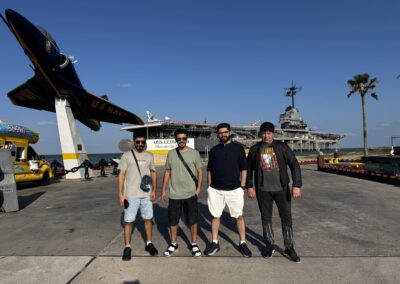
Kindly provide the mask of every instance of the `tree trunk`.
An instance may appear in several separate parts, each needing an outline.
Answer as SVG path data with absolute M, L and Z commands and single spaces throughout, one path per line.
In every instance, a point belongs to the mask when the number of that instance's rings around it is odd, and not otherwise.
M 363 125 L 363 132 L 364 150 L 364 156 L 368 156 L 368 152 L 367 135 L 366 118 L 365 101 L 365 95 L 361 94 L 362 106 Z

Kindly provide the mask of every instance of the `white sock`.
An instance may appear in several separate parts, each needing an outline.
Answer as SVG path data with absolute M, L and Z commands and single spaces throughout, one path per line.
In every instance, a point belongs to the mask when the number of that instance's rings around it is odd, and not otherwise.
M 125 247 L 131 247 L 131 245 L 130 244 L 126 244 Z
M 152 243 L 151 239 L 150 241 L 148 241 L 147 240 L 146 245 L 150 245 L 148 244 Z
M 177 243 L 175 242 L 171 242 L 171 244 L 175 246 Z
M 247 241 L 244 240 L 240 241 L 240 244 L 247 243 L 245 242 Z
M 193 241 L 192 246 L 197 245 L 197 244 L 198 243 L 194 242 Z
M 217 244 L 218 244 L 218 240 L 213 240 L 212 242 L 216 243 Z

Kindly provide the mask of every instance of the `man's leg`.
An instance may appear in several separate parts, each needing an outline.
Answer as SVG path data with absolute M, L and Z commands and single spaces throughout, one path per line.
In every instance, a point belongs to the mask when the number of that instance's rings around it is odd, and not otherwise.
M 146 236 L 146 240 L 147 242 L 152 241 L 152 220 L 144 220 L 144 224 Z
M 176 243 L 177 239 L 177 235 L 178 225 L 173 225 L 175 226 L 170 226 L 170 233 L 171 243 Z
M 198 225 L 197 227 L 198 219 L 198 211 L 197 196 L 194 195 L 183 202 L 183 209 L 186 219 L 187 223 L 190 227 L 191 235 L 192 245 L 196 243 L 197 241 L 197 233 Z
M 169 199 L 168 212 L 168 219 L 169 223 L 170 233 L 171 242 L 164 253 L 164 256 L 171 256 L 178 248 L 178 246 L 176 242 L 177 240 L 177 233 L 182 207 L 182 201 L 180 200 Z
M 290 196 L 288 196 L 288 192 L 290 195 L 290 191 L 289 189 L 285 189 L 281 191 L 280 191 L 275 194 L 274 195 L 274 199 L 278 208 L 282 226 L 282 232 L 284 241 L 284 245 L 286 249 L 290 248 L 294 244 L 293 235 L 292 222 L 291 207 L 291 203 Z
M 280 192 L 275 197 L 275 201 L 277 205 L 282 225 L 282 230 L 284 242 L 285 249 L 284 253 L 288 258 L 297 263 L 300 263 L 300 259 L 297 254 L 294 248 L 294 244 L 292 224 L 291 205 L 291 199 L 290 192 L 289 188 L 286 188 Z
M 218 241 L 218 237 L 220 222 L 220 217 L 222 213 L 225 206 L 225 202 L 223 192 L 215 189 L 209 186 L 207 190 L 208 196 L 207 201 L 208 205 L 208 209 L 213 217 L 211 221 L 211 231 L 212 239 L 210 244 L 206 248 L 204 252 L 207 255 L 212 255 L 219 251 L 220 249 Z
M 197 228 L 198 228 L 197 224 L 194 224 L 190 226 L 191 236 L 192 243 L 196 243 L 197 241 Z
M 147 241 L 146 242 L 145 250 L 152 256 L 158 255 L 158 251 L 152 242 L 152 219 L 145 219 L 144 222 L 146 237 Z
M 243 215 L 244 199 L 244 192 L 242 188 L 237 188 L 237 189 L 225 192 L 225 200 L 230 212 L 231 217 L 236 219 L 237 228 L 240 240 L 239 243 L 239 250 L 243 256 L 247 257 L 251 257 L 252 253 L 247 246 L 246 241 L 246 232 L 245 223 Z
M 272 216 L 273 202 L 273 198 L 271 192 L 260 191 L 257 196 L 258 205 L 260 210 L 262 223 L 263 233 L 264 240 L 267 246 L 270 245 L 274 244 L 274 235 L 272 225 Z
M 213 217 L 211 226 L 212 232 L 212 239 L 213 241 L 218 240 L 218 236 L 220 223 L 220 218 Z
M 122 260 L 127 261 L 131 260 L 131 240 L 133 229 L 133 223 L 135 220 L 136 216 L 139 206 L 139 202 L 137 199 L 133 198 L 128 198 L 129 203 L 129 207 L 126 209 L 124 209 L 124 237 L 125 247 L 123 253 Z
M 246 232 L 244 219 L 243 216 L 240 216 L 236 218 L 236 222 L 239 235 L 240 241 L 245 241 L 246 237 L 245 236 Z
M 124 228 L 124 241 L 126 246 L 131 244 L 131 239 L 133 228 L 133 223 L 125 223 Z

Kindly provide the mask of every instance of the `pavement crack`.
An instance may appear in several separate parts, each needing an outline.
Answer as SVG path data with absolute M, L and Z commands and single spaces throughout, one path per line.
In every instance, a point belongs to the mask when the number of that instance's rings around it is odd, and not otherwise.
M 69 284 L 73 282 L 71 281 L 74 281 L 88 266 L 98 257 L 96 256 L 94 257 L 92 257 L 84 267 L 79 271 L 67 282 L 65 283 Z

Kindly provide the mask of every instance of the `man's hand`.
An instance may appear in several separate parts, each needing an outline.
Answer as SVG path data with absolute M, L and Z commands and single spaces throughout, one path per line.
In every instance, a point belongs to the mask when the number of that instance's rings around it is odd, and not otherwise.
M 125 195 L 121 194 L 119 195 L 119 199 L 120 207 L 123 208 L 124 208 L 124 200 L 126 199 L 127 201 L 127 197 Z
M 162 191 L 162 195 L 161 198 L 162 196 L 162 201 L 165 202 L 167 201 L 167 195 L 166 191 Z
M 301 189 L 298 187 L 293 187 L 292 190 L 292 195 L 294 199 L 300 198 L 301 196 Z
M 155 201 L 157 197 L 156 191 L 152 191 L 150 195 L 150 199 L 151 201 Z
M 250 188 L 248 188 L 247 191 L 248 198 L 254 198 L 256 197 L 256 193 L 254 188 L 252 187 Z

